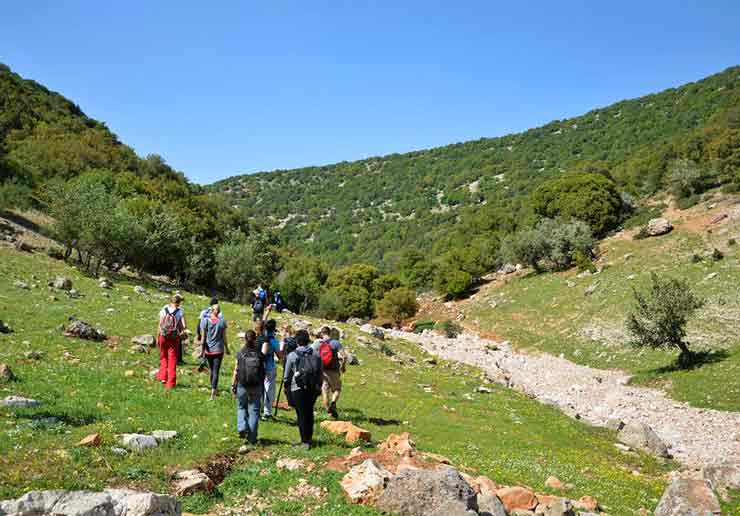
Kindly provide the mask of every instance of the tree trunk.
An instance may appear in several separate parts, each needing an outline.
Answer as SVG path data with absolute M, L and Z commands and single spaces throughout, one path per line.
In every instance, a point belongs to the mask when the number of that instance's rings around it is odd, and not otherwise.
M 680 366 L 685 367 L 690 365 L 692 361 L 693 355 L 689 349 L 687 344 L 681 340 L 674 343 L 680 349 L 680 353 L 678 358 L 678 362 Z

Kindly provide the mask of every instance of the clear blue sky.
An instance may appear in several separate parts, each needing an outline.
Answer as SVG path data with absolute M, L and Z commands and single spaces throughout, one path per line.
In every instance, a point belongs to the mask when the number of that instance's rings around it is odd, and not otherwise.
M 22 75 L 34 79 L 78 103 L 89 116 L 102 120 L 140 155 L 157 153 L 195 182 L 206 183 L 238 173 L 320 164 L 429 147 L 515 132 L 617 101 L 689 82 L 740 63 L 740 1 L 712 1 L 478 1 L 307 1 L 283 2 L 171 1 L 23 1 L 3 2 L 0 20 L 0 60 Z

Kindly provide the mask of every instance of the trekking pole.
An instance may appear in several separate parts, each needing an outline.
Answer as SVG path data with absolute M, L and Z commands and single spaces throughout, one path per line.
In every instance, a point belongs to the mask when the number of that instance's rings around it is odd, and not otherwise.
M 280 394 L 283 389 L 284 383 L 284 375 L 285 374 L 281 375 L 281 379 L 277 394 L 274 410 L 274 416 L 277 416 L 279 406 Z

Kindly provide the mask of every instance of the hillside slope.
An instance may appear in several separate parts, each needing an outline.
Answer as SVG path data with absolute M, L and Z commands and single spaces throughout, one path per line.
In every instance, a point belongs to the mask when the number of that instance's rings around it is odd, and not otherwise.
M 212 189 L 230 194 L 252 217 L 270 217 L 284 241 L 333 263 L 370 262 L 393 269 L 404 252 L 414 251 L 437 255 L 450 247 L 467 245 L 477 236 L 487 239 L 497 230 L 509 231 L 518 224 L 526 194 L 543 182 L 577 166 L 597 162 L 597 168 L 608 168 L 628 191 L 653 191 L 660 187 L 666 164 L 651 158 L 664 146 L 708 125 L 714 117 L 737 105 L 740 97 L 740 67 L 734 67 L 700 81 L 595 110 L 578 117 L 556 121 L 522 133 L 461 143 L 422 151 L 371 158 L 325 166 L 239 176 L 216 183 Z

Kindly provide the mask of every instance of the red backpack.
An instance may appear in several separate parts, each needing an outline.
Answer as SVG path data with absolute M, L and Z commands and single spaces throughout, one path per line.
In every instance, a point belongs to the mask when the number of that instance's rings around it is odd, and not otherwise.
M 324 369 L 332 370 L 337 368 L 337 359 L 336 354 L 330 343 L 327 341 L 322 341 L 319 346 L 319 355 L 321 359 Z
M 160 324 L 160 334 L 167 339 L 171 339 L 179 336 L 180 322 L 177 317 L 178 308 L 174 312 L 170 312 L 168 308 L 164 308 L 165 313 Z

